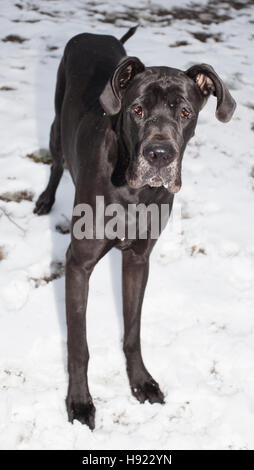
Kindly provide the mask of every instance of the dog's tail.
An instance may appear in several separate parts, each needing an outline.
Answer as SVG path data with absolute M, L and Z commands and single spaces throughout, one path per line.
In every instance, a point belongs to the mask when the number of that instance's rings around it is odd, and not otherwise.
M 130 38 L 134 35 L 139 25 L 135 25 L 137 26 L 132 27 L 124 34 L 120 40 L 121 43 L 123 44 Z

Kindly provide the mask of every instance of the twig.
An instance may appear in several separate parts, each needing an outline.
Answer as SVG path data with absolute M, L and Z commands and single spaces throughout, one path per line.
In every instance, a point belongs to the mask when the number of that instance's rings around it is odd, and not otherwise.
M 24 231 L 26 230 L 22 228 L 24 227 L 22 227 L 17 223 L 13 220 L 6 210 L 2 207 L 0 207 L 0 208 L 4 214 L 9 220 L 9 221 L 15 225 L 16 225 L 16 227 L 20 229 L 23 233 L 23 234 L 27 233 Z

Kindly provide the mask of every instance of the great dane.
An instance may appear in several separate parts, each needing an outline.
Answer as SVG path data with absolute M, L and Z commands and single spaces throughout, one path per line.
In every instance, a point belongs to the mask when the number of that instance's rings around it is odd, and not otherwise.
M 95 208 L 96 196 L 104 196 L 105 205 L 119 203 L 126 211 L 129 204 L 156 204 L 159 208 L 167 204 L 169 217 L 174 197 L 181 187 L 181 169 L 183 154 L 188 142 L 194 134 L 199 113 L 211 94 L 217 98 L 216 118 L 222 122 L 229 122 L 234 112 L 236 104 L 224 83 L 211 66 L 206 64 L 193 65 L 186 71 L 164 66 L 146 67 L 137 57 L 127 56 L 123 44 L 135 31 L 134 27 L 119 40 L 110 35 L 80 34 L 74 37 L 67 43 L 58 71 L 55 98 L 55 118 L 51 128 L 50 147 L 53 161 L 48 185 L 37 201 L 34 211 L 39 215 L 48 214 L 55 200 L 55 193 L 63 172 L 63 161 L 65 160 L 76 188 L 74 207 L 85 202 Z M 134 240 L 127 237 L 111 239 L 107 237 L 78 239 L 72 234 L 71 242 L 66 255 L 66 296 L 69 387 L 66 402 L 69 421 L 76 419 L 93 429 L 95 425 L 95 409 L 89 390 L 87 376 L 89 354 L 86 336 L 86 313 L 89 279 L 95 265 L 113 246 L 122 251 L 122 273 L 124 329 L 123 349 L 126 357 L 127 371 L 132 393 L 142 404 L 146 399 L 151 403 L 164 403 L 164 397 L 157 383 L 148 372 L 142 360 L 140 338 L 141 310 L 149 269 L 149 257 L 157 239 L 150 236 L 148 227 L 148 237 L 142 238 L 138 234 Z M 78 217 L 73 213 L 72 229 Z

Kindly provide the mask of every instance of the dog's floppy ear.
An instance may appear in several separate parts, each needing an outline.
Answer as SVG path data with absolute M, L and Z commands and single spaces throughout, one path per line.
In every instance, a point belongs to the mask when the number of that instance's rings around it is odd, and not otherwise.
M 129 57 L 127 56 L 121 61 L 115 70 L 112 77 L 107 83 L 100 97 L 100 103 L 106 113 L 110 115 L 115 115 L 120 111 L 121 107 L 121 101 L 124 93 L 126 89 L 136 74 L 144 71 L 145 67 L 143 63 L 139 59 L 135 57 Z
M 227 122 L 231 119 L 236 107 L 236 103 L 223 82 L 211 66 L 207 64 L 199 64 L 191 67 L 185 73 L 191 78 L 195 81 L 201 92 L 203 96 L 204 101 L 202 107 L 204 106 L 210 94 L 212 94 L 217 97 L 217 101 L 216 116 L 219 121 L 223 122 Z

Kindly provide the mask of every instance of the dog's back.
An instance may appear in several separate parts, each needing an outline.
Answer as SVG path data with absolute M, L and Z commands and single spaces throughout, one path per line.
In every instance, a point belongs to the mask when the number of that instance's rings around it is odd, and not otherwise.
M 77 99 L 80 107 L 80 101 L 82 101 L 83 105 L 90 108 L 93 103 L 97 101 L 107 82 L 122 57 L 126 55 L 125 50 L 121 42 L 112 36 L 106 35 L 99 35 L 87 33 L 83 33 L 76 36 L 67 43 L 64 53 L 63 61 L 66 80 L 66 91 L 75 102 Z
M 85 133 L 89 136 L 90 132 L 89 124 L 96 128 L 96 119 L 104 114 L 99 101 L 99 97 L 117 65 L 126 54 L 123 44 L 135 33 L 137 26 L 128 30 L 120 40 L 110 35 L 100 35 L 88 33 L 82 33 L 70 39 L 65 48 L 63 56 L 58 69 L 55 96 L 55 118 L 52 124 L 50 134 L 50 149 L 53 160 L 52 170 L 49 184 L 47 190 L 43 192 L 36 204 L 34 212 L 40 215 L 48 213 L 54 202 L 56 189 L 63 173 L 63 160 L 65 160 L 74 181 L 79 165 L 77 161 L 76 172 L 74 168 L 75 151 L 77 140 L 76 130 L 80 128 L 81 119 L 86 115 Z M 84 148 L 89 155 L 87 143 Z

